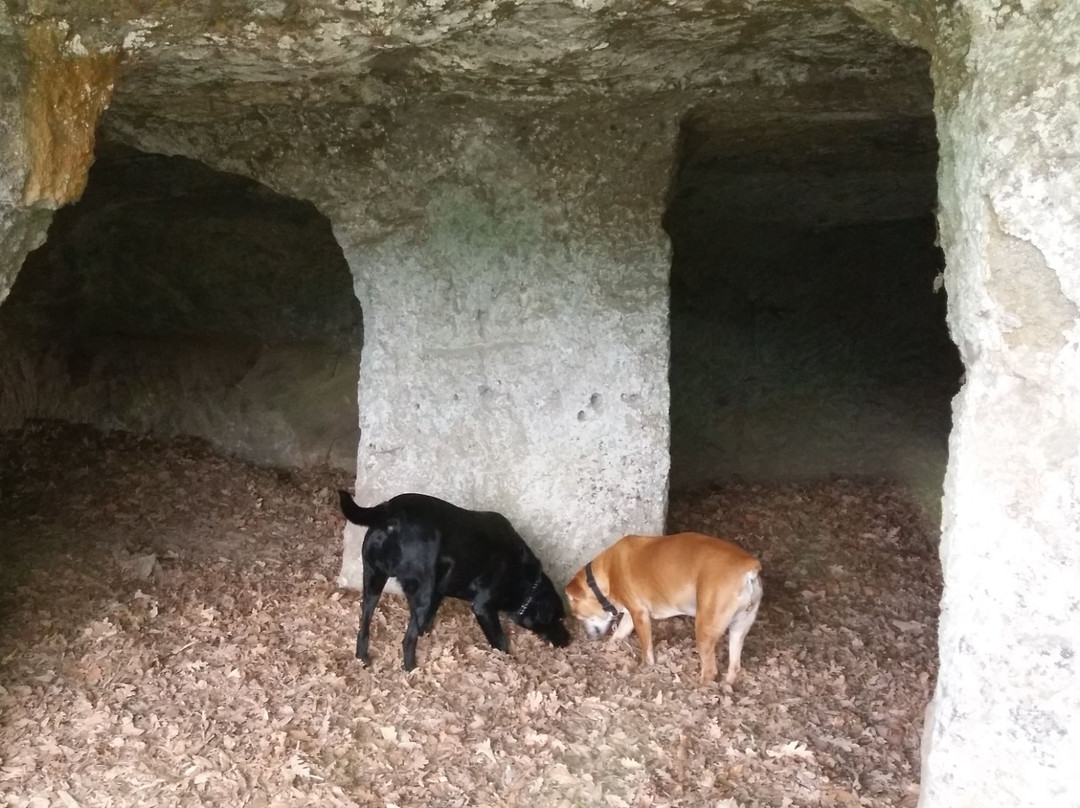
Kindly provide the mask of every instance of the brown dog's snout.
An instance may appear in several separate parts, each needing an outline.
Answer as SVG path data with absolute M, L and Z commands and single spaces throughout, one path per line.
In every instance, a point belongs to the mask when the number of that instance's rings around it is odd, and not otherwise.
M 598 639 L 604 634 L 604 629 L 596 626 L 591 623 L 586 623 L 586 632 L 588 637 L 593 640 Z
M 612 618 L 606 614 L 600 617 L 588 617 L 584 619 L 587 636 L 591 639 L 598 639 L 608 632 L 611 626 Z

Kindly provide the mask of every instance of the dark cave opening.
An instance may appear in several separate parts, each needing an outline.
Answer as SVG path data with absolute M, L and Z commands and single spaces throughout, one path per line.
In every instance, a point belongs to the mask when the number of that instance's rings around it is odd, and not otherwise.
M 664 224 L 672 242 L 671 301 L 671 487 L 676 490 L 706 486 L 730 479 L 773 481 L 875 476 L 902 481 L 932 510 L 940 497 L 951 421 L 950 404 L 963 370 L 945 323 L 945 291 L 939 287 L 944 258 L 934 239 L 937 148 L 933 118 L 821 118 L 731 122 L 720 115 L 701 111 L 684 119 Z
M 348 265 L 327 218 L 310 203 L 281 195 L 248 178 L 215 170 L 188 158 L 145 153 L 116 145 L 100 145 L 82 199 L 56 213 L 44 245 L 28 256 L 10 295 L 0 308 L 0 333 L 7 348 L 0 365 L 0 426 L 15 426 L 29 419 L 55 419 L 160 436 L 189 435 L 204 438 L 218 450 L 265 465 L 353 467 L 358 436 L 356 392 L 363 324 Z

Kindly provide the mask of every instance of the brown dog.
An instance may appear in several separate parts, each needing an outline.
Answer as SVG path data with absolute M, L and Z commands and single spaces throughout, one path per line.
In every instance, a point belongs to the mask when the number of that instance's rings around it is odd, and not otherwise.
M 589 638 L 601 637 L 616 617 L 629 613 L 631 620 L 621 619 L 612 636 L 613 642 L 624 638 L 636 629 L 641 645 L 643 663 L 654 663 L 650 620 L 682 615 L 694 615 L 702 682 L 712 681 L 717 675 L 716 644 L 729 628 L 729 665 L 725 681 L 732 683 L 740 670 L 743 641 L 756 616 L 762 595 L 758 560 L 731 542 L 697 533 L 683 533 L 665 537 L 627 536 L 606 549 L 576 574 L 565 589 L 573 615 L 584 621 Z

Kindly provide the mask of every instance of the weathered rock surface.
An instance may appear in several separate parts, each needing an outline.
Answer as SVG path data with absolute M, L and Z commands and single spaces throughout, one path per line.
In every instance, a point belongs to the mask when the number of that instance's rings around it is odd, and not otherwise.
M 699 258 L 724 245 L 692 227 L 695 205 L 707 222 L 738 222 L 765 235 L 738 247 L 742 272 L 720 276 L 747 286 L 750 262 L 783 252 L 768 237 L 859 227 L 878 243 L 893 242 L 902 267 L 873 257 L 877 269 L 925 282 L 932 250 L 915 223 L 935 197 L 930 181 L 933 125 L 938 142 L 938 223 L 947 267 L 949 326 L 968 372 L 953 414 L 942 553 L 947 578 L 941 626 L 941 671 L 928 737 L 922 805 L 930 807 L 1075 804 L 1070 763 L 1078 758 L 1076 677 L 1080 513 L 1080 9 L 1055 0 L 389 3 L 374 0 L 173 3 L 164 0 L 11 0 L 0 7 L 0 299 L 25 256 L 41 240 L 50 211 L 78 189 L 93 139 L 84 136 L 106 99 L 96 131 L 102 141 L 168 154 L 181 154 L 311 203 L 331 221 L 363 310 L 358 491 L 363 500 L 427 489 L 465 504 L 504 510 L 560 574 L 626 530 L 658 531 L 663 525 L 672 434 L 669 424 L 669 300 L 679 318 L 678 292 L 669 298 L 670 256 L 663 218 L 677 251 L 680 237 L 708 241 Z M 85 93 L 49 126 L 64 127 L 66 167 L 39 187 L 58 190 L 28 195 L 38 143 L 27 143 L 38 63 L 31 37 L 52 30 L 51 76 L 81 76 Z M 676 257 L 673 283 L 709 269 L 707 261 Z M 942 346 L 935 336 L 892 339 L 881 329 L 882 344 Z M 355 581 L 355 536 L 346 545 L 344 580 Z M 836 393 L 813 372 L 803 394 Z M 701 404 L 701 418 L 713 418 L 723 405 Z M 820 242 L 811 262 L 827 273 Z M 791 331 L 774 328 L 778 350 Z
M 927 728 L 923 804 L 929 806 L 1080 805 L 1073 771 L 1080 752 L 1080 702 L 1075 685 L 1080 677 L 1080 600 L 1075 583 L 1080 567 L 1080 200 L 1080 9 L 1074 4 L 1041 3 L 1024 10 L 991 2 L 964 2 L 945 20 L 935 77 L 942 156 L 940 226 L 948 263 L 949 323 L 967 369 L 966 382 L 955 404 L 946 489 L 942 556 L 946 583 L 940 627 L 941 674 Z
M 26 208 L 22 204 L 23 187 L 28 173 L 29 160 L 22 111 L 22 98 L 28 75 L 27 56 L 5 7 L 0 5 L 0 50 L 4 55 L 0 60 L 0 304 L 5 299 L 27 253 L 43 241 L 49 218 L 49 212 Z

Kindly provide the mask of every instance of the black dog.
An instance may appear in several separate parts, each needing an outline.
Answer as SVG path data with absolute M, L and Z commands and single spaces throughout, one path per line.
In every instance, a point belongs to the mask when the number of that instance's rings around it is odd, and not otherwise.
M 468 600 L 486 638 L 493 647 L 507 653 L 508 642 L 497 613 L 507 611 L 515 622 L 546 639 L 552 645 L 563 647 L 571 641 L 563 621 L 565 610 L 561 596 L 543 570 L 540 561 L 505 517 L 498 513 L 467 510 L 436 498 L 419 494 L 403 494 L 370 508 L 359 507 L 347 491 L 339 491 L 342 512 L 351 523 L 369 527 L 362 546 L 363 574 L 363 604 L 355 656 L 367 665 L 370 620 L 389 577 L 397 578 L 408 600 L 410 619 L 404 639 L 404 669 L 414 669 L 417 637 L 430 629 L 443 596 Z

